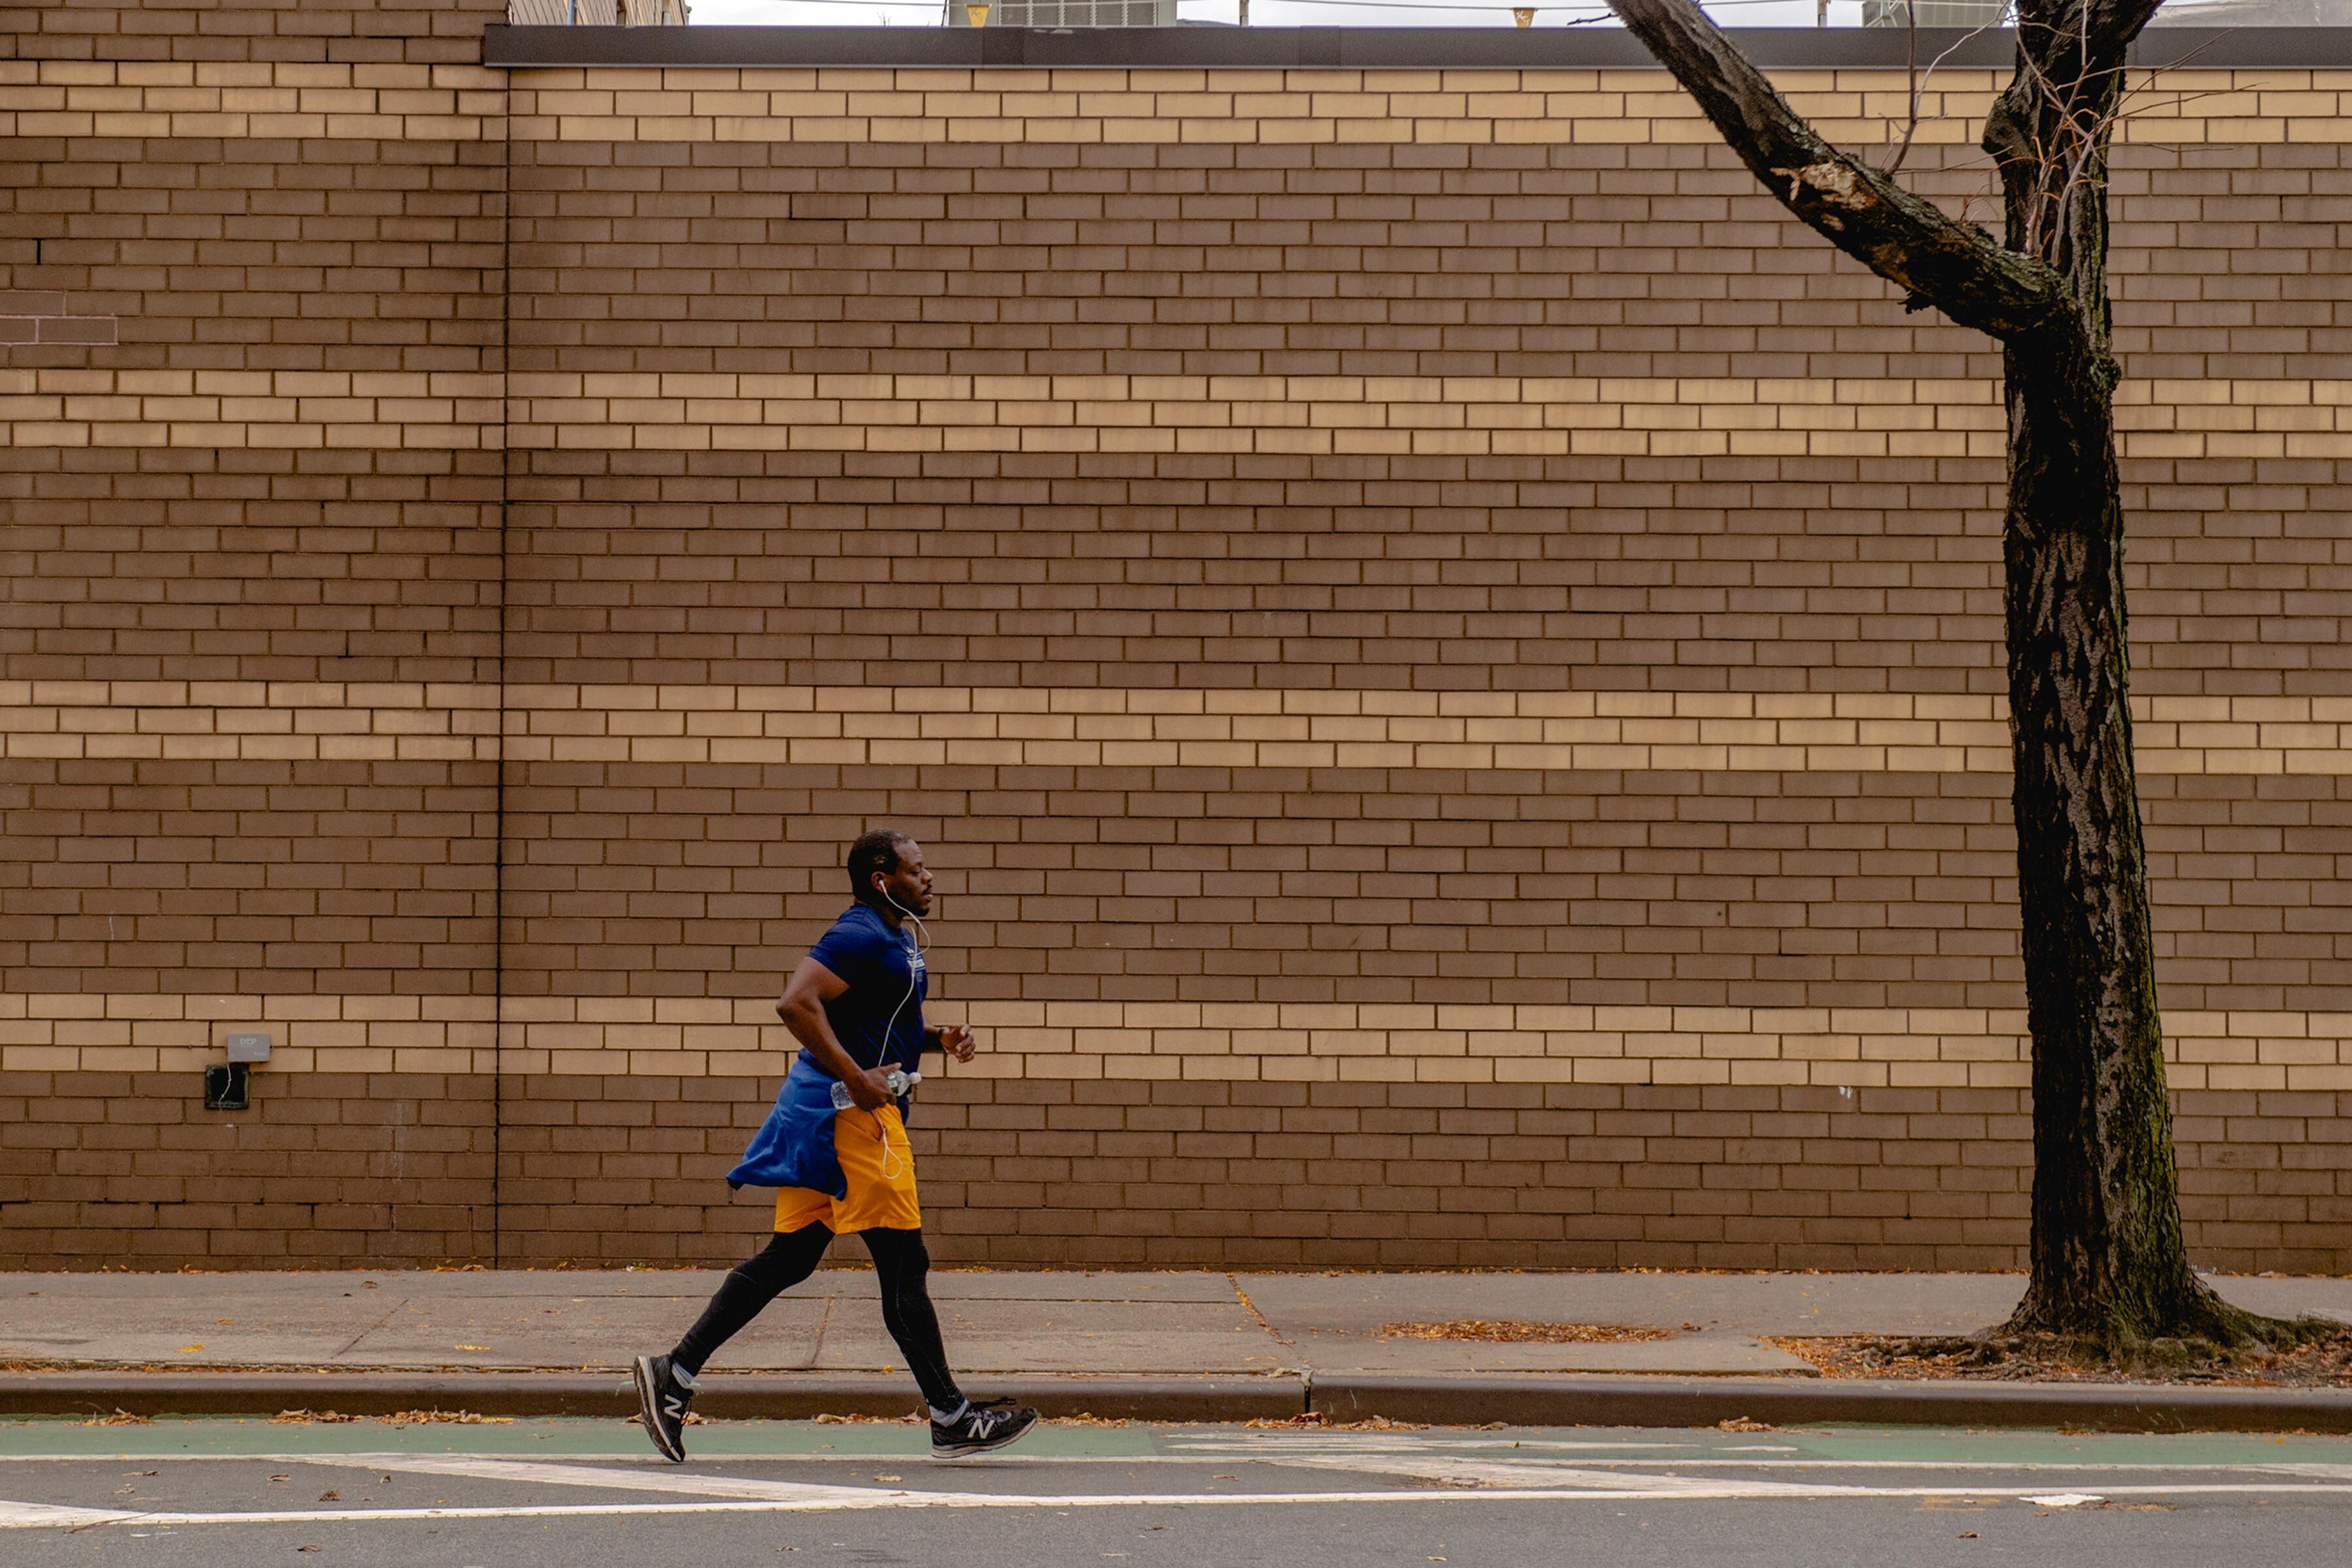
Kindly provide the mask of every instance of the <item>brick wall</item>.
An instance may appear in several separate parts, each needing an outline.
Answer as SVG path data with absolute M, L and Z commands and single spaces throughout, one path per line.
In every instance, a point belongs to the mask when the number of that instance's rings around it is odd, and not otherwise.
M 55 32 L 1 68 L 0 364 L 11 588 L 0 633 L 0 1235 L 14 1263 L 723 1259 L 765 1216 L 719 1183 L 787 1058 L 769 1003 L 842 897 L 841 847 L 867 825 L 915 831 L 941 876 L 934 1015 L 980 1026 L 989 1051 L 927 1089 L 916 1131 L 940 1255 L 1006 1263 L 2006 1267 L 2021 1257 L 2029 1145 L 2000 651 L 2000 366 L 1985 341 L 1920 314 L 1783 218 L 1655 72 L 482 70 L 448 23 L 319 11 L 320 32 Z M 2340 72 L 2269 69 L 2172 78 L 2126 129 L 2114 183 L 2140 753 L 2191 1240 L 2214 1265 L 2352 1268 L 2345 761 L 2351 754 L 2336 226 L 2352 209 Z M 1995 76 L 1943 73 L 1916 178 L 1956 205 L 1983 188 L 1972 132 Z M 1899 75 L 1781 72 L 1839 141 L 1870 142 Z M 197 1068 L 256 1020 L 279 1046 L 243 1116 L 197 1107 Z M 114 341 L 7 329 L 19 320 L 113 320 Z

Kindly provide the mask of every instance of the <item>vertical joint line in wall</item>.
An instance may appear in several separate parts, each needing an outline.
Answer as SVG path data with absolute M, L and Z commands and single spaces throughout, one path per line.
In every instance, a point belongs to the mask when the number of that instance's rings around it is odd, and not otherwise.
M 511 74 L 504 76 L 501 100 L 501 183 L 499 199 L 501 230 L 499 279 L 501 309 L 499 350 L 499 418 L 498 435 L 499 469 L 498 527 L 499 566 L 496 591 L 495 677 L 497 690 L 497 721 L 494 741 L 493 993 L 492 997 L 493 1160 L 490 1201 L 492 1267 L 502 1267 L 503 1209 L 502 1205 L 504 1081 L 505 910 L 508 822 L 507 742 L 509 717 L 507 650 L 510 567 L 509 528 L 511 460 L 509 445 L 511 345 L 512 145 Z

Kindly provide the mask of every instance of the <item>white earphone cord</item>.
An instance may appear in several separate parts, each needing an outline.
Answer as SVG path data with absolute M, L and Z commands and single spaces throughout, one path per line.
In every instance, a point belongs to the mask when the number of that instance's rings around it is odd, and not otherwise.
M 919 983 L 920 966 L 928 947 L 928 933 L 919 918 L 897 901 L 885 886 L 882 889 L 883 897 L 907 921 L 912 923 L 916 934 L 909 938 L 913 950 L 913 961 L 909 966 L 909 983 L 907 992 L 893 1012 L 884 1032 L 882 1044 L 886 1051 L 895 1032 L 896 1022 L 908 1002 L 913 999 Z M 884 1179 L 894 1179 L 898 1172 L 890 1169 L 896 1152 L 889 1143 L 887 1126 L 877 1115 L 877 1136 L 884 1146 Z

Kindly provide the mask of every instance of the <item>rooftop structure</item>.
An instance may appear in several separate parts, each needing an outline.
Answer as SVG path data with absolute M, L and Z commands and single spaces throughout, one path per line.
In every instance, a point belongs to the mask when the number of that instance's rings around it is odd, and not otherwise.
M 690 8 L 686 0 L 509 0 L 509 22 L 515 26 L 680 26 L 688 25 Z

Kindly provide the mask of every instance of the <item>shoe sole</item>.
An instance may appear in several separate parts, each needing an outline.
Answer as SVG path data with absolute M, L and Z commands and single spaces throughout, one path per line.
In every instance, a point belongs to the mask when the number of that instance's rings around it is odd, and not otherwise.
M 673 1462 L 683 1463 L 686 1458 L 682 1447 L 666 1443 L 658 1419 L 654 1384 L 650 1370 L 650 1358 L 640 1357 L 633 1366 L 633 1376 L 640 1399 L 640 1417 L 649 1439 L 658 1453 Z
M 1028 1435 L 1037 1424 L 1037 1417 L 1034 1415 L 1026 1423 L 1003 1436 L 981 1443 L 969 1443 L 948 1447 L 942 1447 L 935 1443 L 931 1450 L 933 1459 L 948 1459 L 970 1457 L 1004 1447 Z

